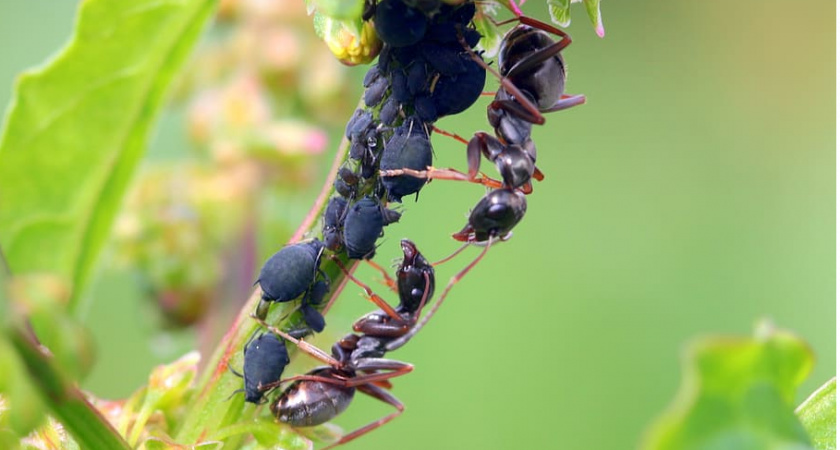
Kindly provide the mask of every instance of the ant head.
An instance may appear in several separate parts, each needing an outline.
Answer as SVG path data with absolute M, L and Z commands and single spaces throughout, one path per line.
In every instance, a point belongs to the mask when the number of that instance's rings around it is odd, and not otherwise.
M 404 253 L 404 259 L 397 273 L 398 292 L 400 297 L 400 310 L 414 312 L 427 303 L 434 291 L 434 270 L 432 266 L 417 249 L 413 242 L 405 239 L 400 242 Z
M 414 243 L 406 238 L 401 241 L 401 247 L 404 254 L 404 258 L 401 267 L 404 268 L 408 267 L 423 268 L 430 268 L 432 267 L 419 251 Z

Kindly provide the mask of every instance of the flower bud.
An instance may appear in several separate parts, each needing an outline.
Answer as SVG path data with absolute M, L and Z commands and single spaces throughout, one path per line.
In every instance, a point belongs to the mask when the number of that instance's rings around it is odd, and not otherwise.
M 349 66 L 369 63 L 377 57 L 382 47 L 382 43 L 376 33 L 372 22 L 364 22 L 360 20 L 340 21 L 315 12 L 313 20 L 316 33 L 327 45 L 330 50 L 341 63 Z

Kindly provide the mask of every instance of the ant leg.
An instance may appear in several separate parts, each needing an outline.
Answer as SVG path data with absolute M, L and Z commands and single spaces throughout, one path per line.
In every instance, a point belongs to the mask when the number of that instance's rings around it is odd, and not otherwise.
M 425 282 L 424 287 L 424 291 L 420 304 L 412 318 L 412 322 L 415 323 L 418 321 L 420 313 L 424 307 L 427 303 L 429 295 L 431 282 L 430 275 L 426 272 L 423 273 Z
M 394 324 L 387 321 L 374 320 L 374 321 L 369 320 L 367 316 L 357 321 L 353 326 L 353 331 L 367 335 L 397 338 L 402 336 L 409 331 L 418 321 L 421 311 L 428 301 L 432 282 L 429 273 L 423 272 L 424 281 L 425 281 L 423 294 L 419 305 L 412 316 L 410 321 L 405 321 L 398 324 Z M 357 367 L 359 363 L 354 363 Z
M 338 441 L 327 446 L 322 450 L 327 450 L 340 445 L 344 444 L 364 435 L 384 425 L 392 420 L 402 414 L 405 408 L 403 404 L 398 399 L 382 388 L 371 384 L 358 386 L 358 390 L 376 399 L 395 407 L 397 411 L 371 423 L 355 430 L 345 435 Z
M 522 193 L 526 195 L 530 195 L 533 191 L 533 187 L 531 181 L 528 181 L 523 185 L 519 188 Z
M 341 365 L 339 361 L 320 349 L 300 339 L 298 339 L 283 331 L 275 327 L 270 325 L 266 322 L 253 314 L 251 314 L 251 318 L 258 322 L 258 323 L 271 332 L 296 345 L 300 349 L 315 358 L 333 367 L 339 368 Z
M 367 384 L 373 383 L 377 383 L 408 374 L 413 371 L 414 367 L 412 364 L 406 363 L 399 361 L 381 358 L 362 358 L 357 360 L 353 367 L 356 371 L 365 372 L 364 374 L 349 378 L 337 378 L 306 374 L 291 377 L 275 382 L 263 385 L 263 387 L 271 386 L 275 387 L 281 384 L 296 381 L 313 381 L 326 383 L 344 387 L 356 387 Z
M 472 177 L 454 169 L 442 169 L 428 166 L 426 170 L 421 171 L 407 168 L 402 169 L 384 170 L 380 170 L 380 175 L 385 177 L 402 176 L 408 176 L 430 180 L 436 179 L 456 181 L 462 181 L 480 184 L 493 189 L 497 189 L 504 186 L 503 182 L 493 179 L 481 173 L 481 177 Z
M 383 283 L 391 290 L 395 292 L 397 291 L 397 286 L 396 282 L 390 275 L 382 266 L 375 262 L 371 260 L 365 260 L 369 265 L 375 269 L 380 272 L 384 279 Z
M 356 278 L 348 271 L 346 269 L 339 259 L 332 255 L 331 258 L 339 267 L 344 273 L 347 278 L 355 283 L 364 290 L 368 299 L 393 319 L 401 322 L 405 320 L 382 298 L 373 292 L 371 288 Z
M 382 381 L 377 381 L 370 383 L 372 384 L 379 387 L 386 389 L 392 389 L 393 386 L 391 382 L 387 380 L 380 380 Z M 360 371 L 366 374 L 374 373 L 376 372 L 370 371 Z
M 565 37 L 560 41 L 558 41 L 551 45 L 544 47 L 522 59 L 509 70 L 507 74 L 508 77 L 514 77 L 520 73 L 527 71 L 533 68 L 557 54 L 558 54 L 571 43 L 571 39 L 564 33 Z
M 348 387 L 356 387 L 367 384 L 387 380 L 408 374 L 414 370 L 414 366 L 412 364 L 399 361 L 381 358 L 362 358 L 354 361 L 353 367 L 356 371 L 369 372 L 346 380 L 342 384 Z
M 415 327 L 403 336 L 389 343 L 385 346 L 386 350 L 390 352 L 399 348 L 404 345 L 425 326 L 440 307 L 454 285 L 459 281 L 471 270 L 475 267 L 478 263 L 487 253 L 492 243 L 488 242 L 484 249 L 472 262 L 459 272 L 452 277 L 447 285 L 441 295 L 431 309 Z
M 554 105 L 544 110 L 545 113 L 559 111 L 583 104 L 586 102 L 585 95 L 576 95 L 572 96 L 568 95 L 563 95 Z
M 452 259 L 459 254 L 464 250 L 469 247 L 470 243 L 465 243 L 467 244 L 464 244 L 458 249 L 450 255 L 443 259 L 438 261 L 431 264 L 433 266 L 437 266 L 442 264 Z
M 529 115 L 527 120 L 534 124 L 541 125 L 545 124 L 545 119 L 536 106 L 506 77 L 504 77 L 497 71 L 490 66 L 470 48 L 463 36 L 458 36 L 459 41 L 474 61 L 487 71 L 494 75 L 500 82 L 506 91 L 515 97 L 518 102 L 528 111 Z M 497 102 L 495 101 L 491 103 L 490 107 L 494 107 Z
M 444 130 L 441 129 L 435 126 L 433 126 L 432 131 L 442 135 L 445 136 L 450 137 L 462 143 L 463 144 L 467 144 L 468 142 L 467 140 L 460 136 L 454 133 Z M 492 93 L 493 96 L 496 93 Z
M 532 177 L 535 179 L 539 181 L 542 181 L 545 177 L 543 173 L 535 166 L 534 173 Z
M 558 41 L 564 44 L 560 50 L 563 49 L 572 43 L 572 39 L 567 33 L 562 30 L 542 21 L 526 16 L 520 15 L 517 20 L 521 23 L 547 32 L 555 35 L 561 37 L 561 41 Z

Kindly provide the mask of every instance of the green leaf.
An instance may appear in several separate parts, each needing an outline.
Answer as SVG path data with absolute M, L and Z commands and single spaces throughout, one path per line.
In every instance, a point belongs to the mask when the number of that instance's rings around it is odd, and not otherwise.
M 711 450 L 798 449 L 811 448 L 807 433 L 793 413 L 795 391 L 813 367 L 814 359 L 809 347 L 798 337 L 791 333 L 762 326 L 757 336 L 752 338 L 709 337 L 697 340 L 689 348 L 684 358 L 683 381 L 674 403 L 649 431 L 642 449 L 646 450 L 695 449 Z
M 600 10 L 600 0 L 583 0 L 585 6 L 591 22 L 598 36 L 603 38 L 605 34 L 605 31 L 603 26 L 601 13 Z
M 835 450 L 836 443 L 836 376 L 810 395 L 795 411 L 808 433 L 816 449 L 821 450 Z
M 0 190 L 3 206 L 0 210 L 0 240 L 13 272 L 53 272 L 72 281 L 73 297 L 70 310 L 78 309 L 78 300 L 105 240 L 135 167 L 142 156 L 149 130 L 156 117 L 167 88 L 215 8 L 216 0 L 134 0 L 127 2 L 89 0 L 81 3 L 74 36 L 69 44 L 47 66 L 22 74 L 17 81 L 13 100 L 0 136 Z
M 26 371 L 25 364 L 8 341 L 0 335 L 0 365 L 3 369 L 0 373 L 0 428 L 12 432 L 18 439 L 44 423 L 46 418 L 46 409 L 33 382 Z
M 4 332 L 25 367 L 27 379 L 37 386 L 38 396 L 51 411 L 56 418 L 71 435 L 81 448 L 99 449 L 130 450 L 131 448 L 121 437 L 113 427 L 76 387 L 74 382 L 66 377 L 56 366 L 55 361 L 28 337 L 26 332 L 18 328 L 9 328 Z
M 571 3 L 578 3 L 583 2 L 591 22 L 598 36 L 603 38 L 605 34 L 600 9 L 600 0 L 546 0 L 548 7 L 551 20 L 555 23 L 562 27 L 568 27 L 571 23 Z
M 547 0 L 547 3 L 550 17 L 553 22 L 562 27 L 568 27 L 571 22 L 571 0 Z
M 484 58 L 493 58 L 497 53 L 502 41 L 502 37 L 501 29 L 493 23 L 493 19 L 496 15 L 498 8 L 497 4 L 488 2 L 479 6 L 474 18 L 474 22 L 476 29 L 482 37 L 478 45 L 485 51 Z
M 360 21 L 363 12 L 365 0 L 310 0 L 312 5 L 322 14 L 334 19 L 353 21 Z

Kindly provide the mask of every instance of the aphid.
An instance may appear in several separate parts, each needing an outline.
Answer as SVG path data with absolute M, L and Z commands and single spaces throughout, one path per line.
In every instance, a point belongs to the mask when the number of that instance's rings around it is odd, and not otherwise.
M 422 170 L 432 164 L 432 149 L 427 130 L 422 122 L 416 118 L 409 118 L 402 126 L 398 128 L 386 145 L 382 154 L 380 164 L 380 170 L 387 170 L 403 168 Z M 403 196 L 409 195 L 419 192 L 427 180 L 410 176 L 393 176 L 382 178 L 382 182 L 388 193 L 388 199 L 392 201 L 401 202 Z
M 519 188 L 526 193 L 532 192 L 531 179 L 543 180 L 543 174 L 536 166 L 536 147 L 530 136 L 532 125 L 545 123 L 541 112 L 550 112 L 568 108 L 585 102 L 583 95 L 567 96 L 563 94 L 565 86 L 565 65 L 559 52 L 571 42 L 570 37 L 562 31 L 541 22 L 525 17 L 518 17 L 522 24 L 514 28 L 504 36 L 499 59 L 500 73 L 494 72 L 471 48 L 464 35 L 458 37 L 463 48 L 477 65 L 493 73 L 500 79 L 501 84 L 494 100 L 487 108 L 488 119 L 496 132 L 495 138 L 484 132 L 479 132 L 468 142 L 459 136 L 443 132 L 467 144 L 468 174 L 450 169 L 438 169 L 430 167 L 425 170 L 409 167 L 382 172 L 382 177 L 409 176 L 430 179 L 445 179 L 475 182 L 494 188 Z M 502 182 L 485 177 L 477 178 L 482 155 L 494 163 L 502 176 Z M 562 37 L 561 41 L 553 41 L 547 31 L 552 32 Z M 446 78 L 442 77 L 438 84 L 442 83 L 441 92 L 446 92 Z M 449 105 L 454 104 L 451 98 L 443 103 Z M 461 95 L 459 90 L 453 90 L 453 95 Z
M 374 23 L 378 36 L 388 45 L 396 48 L 408 46 L 419 42 L 425 34 L 428 25 L 426 16 L 420 11 L 408 6 L 401 0 L 383 0 L 376 4 Z
M 342 229 L 343 231 L 343 222 L 347 205 L 347 200 L 342 197 L 332 197 L 329 202 L 325 210 L 324 215 L 323 227 L 322 232 L 324 240 L 324 246 L 328 249 L 334 251 L 339 251 L 343 244 Z M 337 177 L 337 181 L 341 179 Z
M 383 234 L 384 227 L 399 220 L 400 214 L 383 206 L 378 200 L 369 196 L 367 196 L 350 205 L 347 211 L 344 224 L 344 241 L 348 256 L 353 259 L 368 259 L 374 256 L 376 240 Z
M 299 308 L 301 312 L 304 321 L 308 328 L 319 334 L 324 329 L 326 324 L 323 316 L 315 307 L 320 305 L 330 289 L 329 283 L 324 280 L 319 280 L 313 284 L 306 296 L 303 299 Z
M 298 243 L 284 247 L 269 258 L 261 269 L 257 282 L 260 286 L 263 300 L 277 302 L 285 302 L 295 299 L 305 292 L 313 282 L 319 269 L 320 259 L 324 245 L 318 238 L 310 241 Z
M 355 110 L 353 115 L 346 125 L 345 135 L 348 139 L 352 140 L 361 133 L 371 126 L 373 118 L 371 113 L 361 108 Z
M 322 424 L 341 414 L 350 404 L 357 390 L 394 407 L 396 411 L 351 432 L 325 448 L 331 448 L 348 442 L 378 428 L 394 419 L 404 411 L 404 405 L 385 389 L 390 386 L 389 380 L 406 374 L 414 370 L 411 364 L 383 358 L 387 353 L 404 345 L 426 324 L 449 291 L 478 261 L 486 251 L 452 279 L 430 312 L 418 323 L 418 315 L 434 292 L 434 270 L 411 241 L 403 240 L 401 245 L 404 255 L 395 284 L 400 295 L 400 303 L 396 310 L 397 318 L 382 312 L 374 312 L 363 317 L 354 324 L 354 330 L 362 334 L 349 334 L 334 344 L 330 354 L 258 320 L 264 327 L 296 344 L 300 349 L 328 365 L 285 380 L 291 382 L 269 407 L 277 420 L 295 427 L 309 427 Z M 370 288 L 353 279 L 369 292 Z
M 256 404 L 263 403 L 265 393 L 279 385 L 278 381 L 282 378 L 283 370 L 291 362 L 283 339 L 272 333 L 262 333 L 255 339 L 250 339 L 243 350 L 243 370 L 244 374 L 240 374 L 232 369 L 231 370 L 234 374 L 244 379 L 245 401 Z
M 265 319 L 271 302 L 287 302 L 297 298 L 306 292 L 315 281 L 317 275 L 320 271 L 320 259 L 325 245 L 317 239 L 286 246 L 269 258 L 263 266 L 257 281 L 262 292 L 261 301 L 257 308 L 256 315 Z
M 393 125 L 399 116 L 400 108 L 400 104 L 394 96 L 390 96 L 385 102 L 380 110 L 379 118 L 382 123 L 388 126 Z
M 379 76 L 368 86 L 367 86 L 364 92 L 364 101 L 366 106 L 373 107 L 380 104 L 385 95 L 386 92 L 389 87 L 389 79 Z

